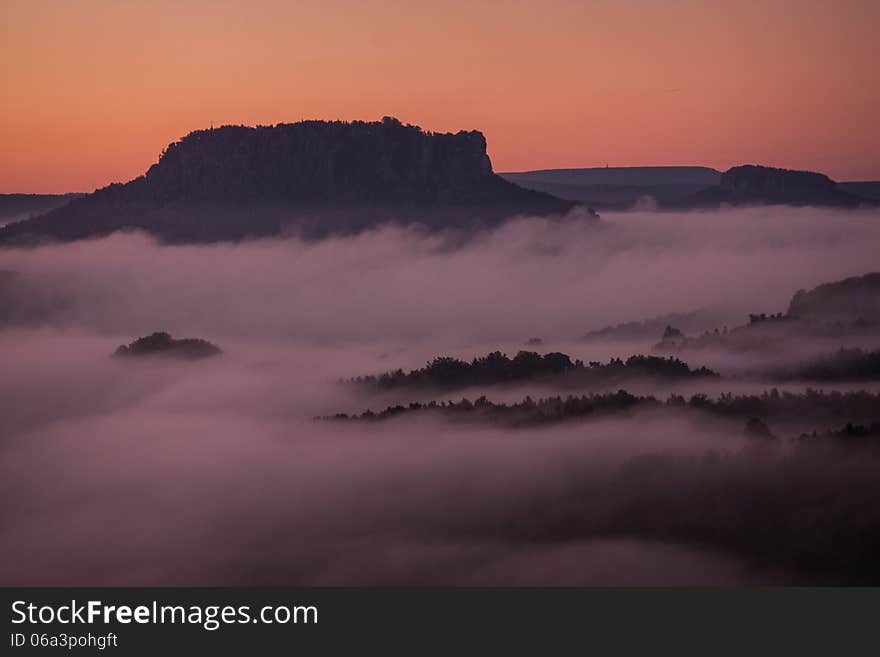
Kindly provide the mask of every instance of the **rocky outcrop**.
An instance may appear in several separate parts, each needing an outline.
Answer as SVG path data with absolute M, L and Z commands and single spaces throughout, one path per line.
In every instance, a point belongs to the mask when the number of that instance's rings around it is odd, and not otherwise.
M 306 121 L 272 126 L 232 126 L 196 131 L 169 146 L 145 175 L 124 184 L 114 184 L 45 215 L 0 229 L 0 242 L 17 241 L 29 236 L 66 240 L 102 235 L 121 229 L 142 229 L 168 242 L 207 242 L 265 236 L 294 231 L 313 237 L 357 231 L 387 221 L 424 224 L 430 227 L 467 226 L 496 222 L 515 214 L 549 214 L 566 212 L 576 204 L 516 186 L 493 173 L 484 136 L 476 131 L 448 134 L 432 133 L 387 117 L 379 122 Z
M 733 167 L 721 175 L 720 188 L 738 197 L 770 199 L 819 198 L 835 194 L 837 184 L 827 176 L 817 172 L 789 170 L 752 165 Z
M 412 203 L 460 202 L 469 196 L 492 195 L 486 186 L 495 180 L 483 135 L 476 131 L 442 134 L 427 133 L 414 126 L 405 126 L 395 119 L 387 118 L 377 123 L 308 121 L 267 127 L 232 126 L 194 132 L 169 146 L 155 165 L 146 172 L 145 181 L 150 197 L 163 201 L 196 200 L 239 200 L 280 199 Z
M 720 184 L 716 187 L 709 188 L 671 205 L 679 207 L 716 207 L 723 204 L 736 205 L 767 205 L 774 204 L 804 206 L 811 205 L 850 208 L 876 204 L 872 200 L 864 198 L 838 188 L 837 183 L 824 174 L 807 171 L 797 171 L 753 165 L 745 165 L 732 168 L 722 174 Z

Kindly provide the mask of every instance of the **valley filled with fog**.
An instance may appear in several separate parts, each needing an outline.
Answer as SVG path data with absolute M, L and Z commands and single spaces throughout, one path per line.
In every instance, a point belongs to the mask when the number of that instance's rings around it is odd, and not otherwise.
M 880 570 L 868 557 L 880 544 L 880 435 L 880 374 L 873 369 L 880 331 L 869 316 L 808 323 L 788 313 L 795 292 L 877 271 L 880 217 L 876 210 L 843 211 L 778 206 L 699 212 L 608 212 L 597 220 L 576 209 L 560 220 L 521 217 L 475 235 L 389 226 L 313 242 L 292 237 L 206 245 L 163 245 L 141 233 L 118 233 L 98 239 L 0 250 L 0 493 L 5 501 L 0 528 L 0 580 L 3 584 L 530 585 L 878 583 Z M 439 377 L 439 368 L 390 383 L 356 378 L 424 368 L 439 356 L 469 362 L 499 351 L 513 359 L 520 351 L 570 356 L 559 371 L 504 361 L 493 370 Z M 112 357 L 117 347 L 158 331 L 211 341 L 223 352 L 210 358 Z M 508 412 L 506 406 L 558 397 L 560 402 Z M 594 400 L 622 390 L 644 401 Z M 666 358 L 685 362 L 684 374 L 667 373 Z M 579 408 L 561 409 L 569 396 L 586 399 Z M 858 308 L 879 308 L 875 289 Z M 625 363 L 635 355 L 657 356 L 646 365 Z M 726 394 L 749 399 L 711 406 Z M 474 409 L 447 405 L 486 398 Z

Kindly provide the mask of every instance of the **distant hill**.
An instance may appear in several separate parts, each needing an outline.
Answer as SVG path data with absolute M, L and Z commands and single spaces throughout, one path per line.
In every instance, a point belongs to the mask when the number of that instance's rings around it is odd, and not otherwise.
M 222 350 L 215 345 L 203 339 L 197 338 L 186 338 L 176 339 L 166 332 L 155 332 L 149 336 L 138 338 L 129 344 L 119 346 L 113 354 L 117 357 L 132 357 L 165 356 L 192 360 L 205 358 L 221 354 Z
M 113 184 L 39 217 L 0 228 L 0 242 L 19 242 L 37 239 L 72 240 L 107 234 L 120 229 L 142 229 L 167 242 L 211 242 L 275 235 L 293 230 L 310 238 L 358 231 L 384 222 L 419 223 L 432 227 L 469 227 L 497 222 L 516 213 L 542 215 L 567 212 L 575 203 L 514 185 L 493 173 L 484 138 L 481 132 L 433 133 L 388 117 L 379 122 L 308 121 L 259 127 L 232 126 L 196 131 L 169 146 L 146 174 L 124 184 Z
M 662 333 L 667 326 L 673 326 L 685 333 L 700 333 L 729 324 L 733 325 L 736 320 L 734 313 L 720 309 L 712 309 L 704 308 L 689 312 L 670 313 L 645 319 L 625 322 L 591 331 L 579 338 L 581 341 L 611 340 L 634 340 L 653 339 Z
M 505 173 L 499 174 L 506 179 L 527 188 L 552 194 L 561 198 L 582 202 L 598 209 L 631 209 L 635 207 L 651 207 L 651 203 L 643 203 L 649 198 L 660 209 L 680 210 L 717 208 L 723 205 L 758 205 L 762 204 L 815 205 L 849 208 L 875 204 L 880 198 L 880 183 L 868 182 L 837 183 L 821 173 L 797 171 L 752 165 L 734 167 L 723 173 L 707 167 L 636 167 L 560 169 Z
M 668 325 L 655 349 L 662 352 L 680 352 L 687 350 L 704 348 L 740 351 L 777 351 L 794 340 L 804 338 L 837 339 L 843 347 L 849 339 L 860 343 L 867 337 L 870 343 L 875 343 L 880 320 L 880 271 L 819 285 L 811 290 L 799 290 L 793 296 L 786 311 L 775 314 L 750 314 L 748 323 L 728 329 L 707 331 L 700 335 L 687 335 L 675 325 Z
M 793 297 L 787 311 L 788 316 L 804 319 L 821 319 L 829 321 L 868 321 L 873 323 L 880 322 L 880 271 L 820 285 L 808 291 L 800 289 Z
M 84 194 L 70 193 L 68 194 L 0 194 L 0 226 L 39 215 L 64 205 Z
M 870 200 L 839 188 L 837 183 L 825 175 L 817 172 L 791 170 L 753 165 L 744 165 L 731 168 L 722 174 L 720 184 L 716 187 L 708 188 L 694 195 L 672 204 L 683 207 L 716 207 L 722 204 L 740 205 L 761 204 L 813 205 L 851 208 L 874 203 Z
M 503 177 L 513 182 L 526 181 L 542 181 L 548 183 L 579 185 L 628 185 L 633 186 L 676 185 L 680 184 L 708 186 L 719 185 L 721 173 L 711 168 L 698 166 L 659 166 L 657 167 L 610 167 L 540 170 L 521 172 L 498 173 Z
M 561 198 L 588 203 L 595 208 L 629 208 L 645 197 L 651 197 L 658 201 L 663 201 L 683 198 L 720 183 L 721 173 L 708 167 L 672 167 L 619 167 L 541 170 L 522 172 L 501 173 L 502 178 L 526 188 L 552 194 Z

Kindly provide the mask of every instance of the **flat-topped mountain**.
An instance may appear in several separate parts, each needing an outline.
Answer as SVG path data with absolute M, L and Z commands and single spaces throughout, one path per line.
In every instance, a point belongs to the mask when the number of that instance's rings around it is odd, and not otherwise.
M 484 136 L 480 132 L 432 133 L 388 117 L 379 122 L 306 121 L 272 126 L 232 126 L 196 131 L 169 146 L 145 175 L 124 184 L 114 184 L 39 217 L 0 228 L 0 242 L 20 241 L 29 237 L 70 240 L 102 235 L 121 229 L 142 229 L 168 242 L 207 242 L 265 236 L 294 231 L 313 237 L 357 231 L 387 221 L 424 224 L 431 227 L 466 227 L 497 222 L 511 215 L 565 213 L 576 204 L 516 186 L 493 173 Z
M 714 207 L 722 204 L 745 205 L 781 204 L 786 205 L 810 205 L 854 208 L 863 205 L 874 205 L 874 201 L 839 188 L 837 183 L 824 174 L 808 171 L 798 171 L 754 165 L 744 165 L 731 168 L 721 175 L 720 184 L 716 187 L 708 188 L 675 204 L 687 207 Z

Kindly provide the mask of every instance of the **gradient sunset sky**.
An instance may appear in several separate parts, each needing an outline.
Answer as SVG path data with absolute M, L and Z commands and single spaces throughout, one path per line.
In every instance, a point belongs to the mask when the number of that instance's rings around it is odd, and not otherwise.
M 310 118 L 376 120 L 387 114 L 435 131 L 483 130 L 496 171 L 585 166 L 705 165 L 723 169 L 736 164 L 754 163 L 822 171 L 839 180 L 880 180 L 880 0 L 702 0 L 362 1 L 0 0 L 0 77 L 4 86 L 0 106 L 0 192 L 86 191 L 142 174 L 170 141 L 211 124 L 270 124 Z

